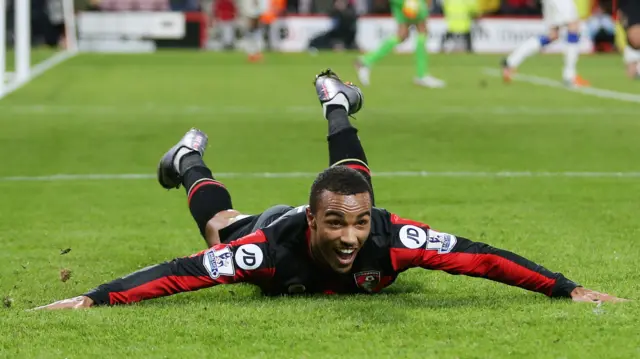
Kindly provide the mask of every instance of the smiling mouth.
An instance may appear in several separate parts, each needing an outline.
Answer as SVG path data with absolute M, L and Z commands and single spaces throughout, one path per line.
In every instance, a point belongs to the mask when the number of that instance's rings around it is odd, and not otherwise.
M 352 263 L 354 259 L 357 252 L 357 250 L 353 248 L 349 249 L 335 249 L 335 252 L 338 258 L 339 262 L 343 265 L 348 265 Z

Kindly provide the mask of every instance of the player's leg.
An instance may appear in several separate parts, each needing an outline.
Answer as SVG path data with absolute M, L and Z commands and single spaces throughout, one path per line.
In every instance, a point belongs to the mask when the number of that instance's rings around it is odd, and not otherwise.
M 463 37 L 465 44 L 465 48 L 468 53 L 472 53 L 474 52 L 473 47 L 473 42 L 472 35 L 471 31 L 464 34 L 463 33 Z
M 370 84 L 370 69 L 383 58 L 393 51 L 396 46 L 406 40 L 409 34 L 409 28 L 408 19 L 402 14 L 402 6 L 392 2 L 391 5 L 391 10 L 397 25 L 397 34 L 388 38 L 375 50 L 369 52 L 356 60 L 355 66 L 359 81 L 362 85 L 367 86 Z
M 574 87 L 580 87 L 587 86 L 590 84 L 577 74 L 576 68 L 579 56 L 580 26 L 580 22 L 576 20 L 571 22 L 567 25 L 567 42 L 565 47 L 563 75 L 563 80 L 567 86 Z
M 444 53 L 449 42 L 451 40 L 454 38 L 454 34 L 452 32 L 448 31 L 446 31 L 446 33 L 442 36 L 440 46 L 440 52 Z
M 510 82 L 517 68 L 529 57 L 541 51 L 546 46 L 558 39 L 559 33 L 559 27 L 553 27 L 549 29 L 548 34 L 530 38 L 519 46 L 506 58 L 502 61 L 503 75 L 504 82 Z
M 247 52 L 249 61 L 254 62 L 260 61 L 262 58 L 263 43 L 262 36 L 262 30 L 260 26 L 259 18 L 249 18 L 249 28 L 245 36 L 246 40 L 247 48 Z
M 576 68 L 579 56 L 580 28 L 581 24 L 576 4 L 573 0 L 556 0 L 555 3 L 557 14 L 557 22 L 561 24 L 566 24 L 567 30 L 567 35 L 564 56 L 563 80 L 567 86 L 574 87 L 580 87 L 587 86 L 590 84 L 578 75 Z
M 245 50 L 247 53 L 249 61 L 255 62 L 262 59 L 262 50 L 263 44 L 261 23 L 260 22 L 260 17 L 264 11 L 263 6 L 263 1 L 249 0 L 240 0 L 240 15 L 245 23 L 245 31 L 244 36 Z
M 314 83 L 318 97 L 323 108 L 323 112 L 328 124 L 328 130 L 329 166 L 335 166 L 344 165 L 357 170 L 364 175 L 371 185 L 371 175 L 366 155 L 357 133 L 359 131 L 350 123 L 349 116 L 358 112 L 362 105 L 362 92 L 355 86 L 348 83 L 343 83 L 337 75 L 330 70 L 328 70 L 317 75 Z
M 161 186 L 166 189 L 179 188 L 181 184 L 186 190 L 189 209 L 201 233 L 205 237 L 207 223 L 217 215 L 221 223 L 239 215 L 238 211 L 234 211 L 230 194 L 224 185 L 214 178 L 211 171 L 203 161 L 203 157 L 208 139 L 204 133 L 196 129 L 190 129 L 184 137 L 163 156 L 158 166 L 158 180 Z
M 429 71 L 428 52 L 426 48 L 427 30 L 427 22 L 428 12 L 425 10 L 422 17 L 416 23 L 417 34 L 415 48 L 415 54 L 416 76 L 414 80 L 414 83 L 420 86 L 435 88 L 440 88 L 445 86 L 445 82 L 432 76 Z
M 517 68 L 529 57 L 539 52 L 548 45 L 558 39 L 559 31 L 559 27 L 562 23 L 563 19 L 556 4 L 555 0 L 543 1 L 543 18 L 549 29 L 548 34 L 530 38 L 517 47 L 511 54 L 502 61 L 503 76 L 504 82 L 510 82 Z

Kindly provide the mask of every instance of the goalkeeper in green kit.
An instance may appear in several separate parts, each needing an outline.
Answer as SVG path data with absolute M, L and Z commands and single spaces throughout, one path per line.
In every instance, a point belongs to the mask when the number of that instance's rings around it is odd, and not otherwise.
M 416 76 L 414 81 L 417 85 L 434 88 L 444 87 L 445 83 L 429 74 L 428 63 L 428 54 L 426 49 L 427 29 L 427 20 L 429 13 L 429 4 L 430 0 L 390 0 L 391 11 L 394 18 L 398 25 L 397 34 L 387 39 L 374 51 L 370 52 L 359 58 L 356 62 L 356 68 L 359 80 L 365 86 L 370 84 L 370 70 L 372 66 L 392 51 L 398 45 L 407 39 L 409 35 L 409 28 L 414 25 L 418 34 L 415 45 L 415 54 Z

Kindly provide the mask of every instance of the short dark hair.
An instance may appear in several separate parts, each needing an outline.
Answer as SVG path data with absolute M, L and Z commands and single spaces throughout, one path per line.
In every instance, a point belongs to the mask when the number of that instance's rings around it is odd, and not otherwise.
M 318 174 L 311 187 L 309 202 L 311 213 L 316 214 L 318 201 L 323 192 L 327 191 L 342 195 L 353 195 L 367 192 L 372 198 L 372 189 L 368 180 L 359 171 L 343 165 L 338 165 L 326 169 L 322 172 Z

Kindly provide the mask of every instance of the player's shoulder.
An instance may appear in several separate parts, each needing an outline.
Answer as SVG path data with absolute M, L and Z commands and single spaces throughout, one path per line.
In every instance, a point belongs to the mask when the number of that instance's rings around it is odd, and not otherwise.
M 395 243 L 401 236 L 405 237 L 407 233 L 414 236 L 414 233 L 421 235 L 427 231 L 429 227 L 427 224 L 420 222 L 404 218 L 383 208 L 377 207 L 373 207 L 372 212 L 371 238 L 379 247 L 393 247 Z
M 418 249 L 424 248 L 428 241 L 440 246 L 439 250 L 445 250 L 451 248 L 455 243 L 455 237 L 434 230 L 426 223 L 404 217 L 381 208 L 374 208 L 372 215 L 372 238 L 378 247 Z
M 393 272 L 392 261 L 391 256 L 399 250 L 416 250 L 420 248 L 424 248 L 428 241 L 430 228 L 426 223 L 404 218 L 383 208 L 375 207 L 372 209 L 371 234 L 361 250 L 359 267 L 384 268 L 389 272 Z
M 372 211 L 372 232 L 377 233 L 391 233 L 396 232 L 402 228 L 411 228 L 406 226 L 412 226 L 426 229 L 430 228 L 428 224 L 418 221 L 406 218 L 382 208 L 374 207 Z

